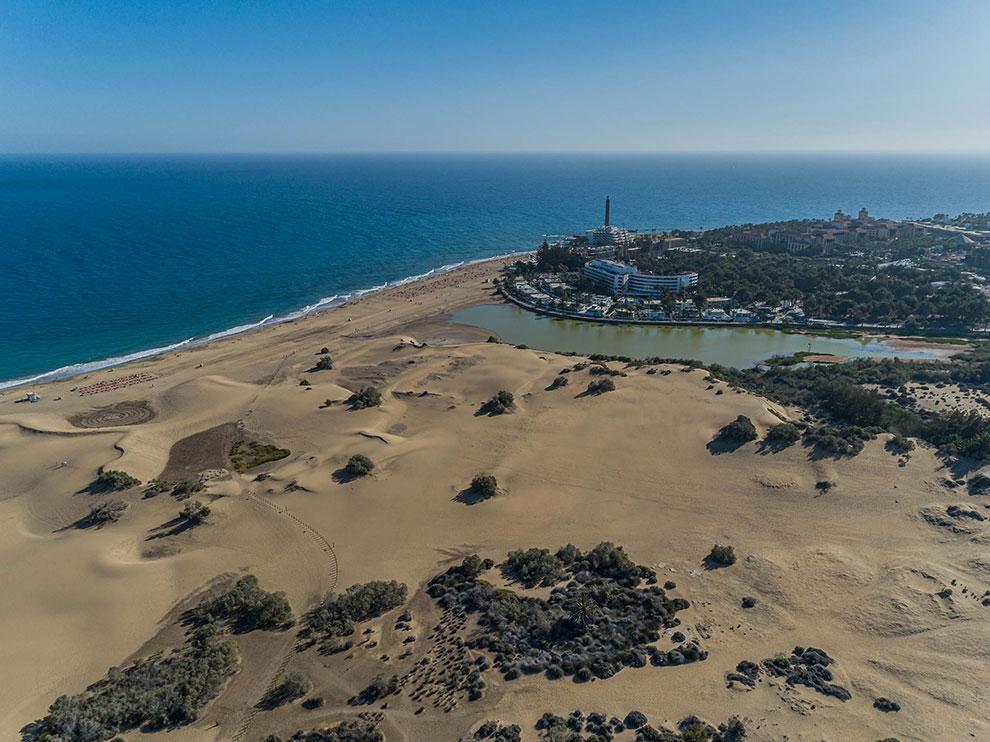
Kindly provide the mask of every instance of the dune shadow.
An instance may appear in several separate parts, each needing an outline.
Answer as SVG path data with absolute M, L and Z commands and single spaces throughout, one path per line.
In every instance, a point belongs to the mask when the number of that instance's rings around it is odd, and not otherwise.
M 363 475 L 355 474 L 347 470 L 347 468 L 342 466 L 332 472 L 331 477 L 334 482 L 340 484 L 346 484 L 368 475 Z
M 794 442 L 771 442 L 763 439 L 758 445 L 756 450 L 759 455 L 774 455 L 780 453 L 794 445 Z
M 469 487 L 461 490 L 457 495 L 452 498 L 453 501 L 469 506 L 481 503 L 488 499 L 487 497 L 473 488 Z
M 100 521 L 94 518 L 92 512 L 87 514 L 68 524 L 54 530 L 53 533 L 59 533 L 71 530 L 100 530 L 106 526 L 113 525 L 114 521 Z
M 490 401 L 486 401 L 473 413 L 475 417 L 496 417 L 505 414 L 509 414 L 514 411 L 514 408 L 502 409 L 501 410 L 493 406 Z
M 745 442 L 726 438 L 720 435 L 717 435 L 705 446 L 711 455 L 720 455 L 734 452 L 743 446 Z
M 706 571 L 712 571 L 726 568 L 731 565 L 718 562 L 709 555 L 704 558 L 701 563 L 703 567 Z
M 81 489 L 76 491 L 75 494 L 80 494 L 95 495 L 106 494 L 115 491 L 112 485 L 100 481 L 99 479 L 96 479 Z
M 158 539 L 167 538 L 178 535 L 194 527 L 195 523 L 191 520 L 180 515 L 154 528 L 145 540 L 150 541 Z

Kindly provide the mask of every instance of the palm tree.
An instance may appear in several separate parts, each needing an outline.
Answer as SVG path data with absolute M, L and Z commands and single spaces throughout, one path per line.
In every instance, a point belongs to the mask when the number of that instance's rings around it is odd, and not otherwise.
M 577 596 L 571 603 L 569 607 L 569 615 L 572 620 L 586 629 L 594 621 L 599 611 L 598 605 L 587 595 L 582 593 Z

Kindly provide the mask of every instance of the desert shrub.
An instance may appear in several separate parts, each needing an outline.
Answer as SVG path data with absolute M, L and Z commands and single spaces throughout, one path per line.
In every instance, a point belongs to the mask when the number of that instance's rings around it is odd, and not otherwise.
M 503 414 L 514 410 L 514 397 L 512 393 L 505 390 L 500 390 L 482 405 L 481 411 L 492 415 Z
M 315 366 L 316 370 L 329 370 L 333 369 L 333 362 L 331 356 L 328 354 L 323 354 L 318 360 Z
M 610 378 L 604 378 L 589 382 L 586 392 L 589 394 L 596 395 L 612 391 L 614 391 L 616 387 L 614 381 Z
M 548 389 L 552 390 L 560 388 L 566 386 L 569 382 L 568 376 L 562 375 L 557 375 L 554 379 L 549 386 Z
M 233 641 L 220 635 L 210 626 L 196 632 L 185 647 L 140 660 L 124 668 L 112 668 L 104 679 L 75 696 L 61 696 L 50 707 L 45 717 L 26 728 L 22 738 L 34 742 L 93 742 L 109 739 L 120 732 L 141 727 L 160 729 L 185 724 L 196 719 L 204 704 L 218 693 L 223 684 L 237 669 L 236 647 Z
M 569 565 L 583 557 L 582 552 L 577 547 L 572 544 L 567 544 L 559 549 L 556 553 L 557 558 L 565 565 Z
M 110 469 L 101 471 L 97 479 L 97 483 L 104 488 L 115 490 L 122 490 L 137 486 L 141 484 L 140 480 L 123 471 Z
M 742 742 L 747 736 L 747 730 L 744 722 L 737 716 L 732 716 L 724 723 L 719 725 L 719 731 L 722 737 L 723 742 Z
M 520 550 L 509 552 L 505 567 L 507 573 L 524 585 L 529 588 L 539 585 L 548 587 L 565 578 L 566 574 L 564 563 L 547 549 L 532 548 L 525 551 Z
M 325 346 L 320 349 L 319 354 L 321 355 L 325 355 L 329 354 L 329 348 Z
M 284 593 L 280 592 L 269 593 L 259 587 L 257 578 L 250 574 L 240 578 L 232 587 L 205 599 L 190 612 L 190 618 L 197 624 L 220 621 L 232 621 L 239 630 L 273 629 L 286 623 L 292 619 L 291 608 Z
M 594 364 L 589 369 L 589 375 L 596 376 L 626 376 L 623 372 L 612 369 L 603 364 Z
M 291 670 L 286 673 L 274 692 L 278 697 L 281 702 L 290 702 L 302 697 L 308 692 L 311 686 L 309 679 L 306 674 L 298 670 Z
M 470 486 L 470 490 L 482 498 L 487 499 L 495 496 L 498 492 L 498 486 L 496 478 L 492 474 L 480 473 L 473 477 Z
M 990 476 L 983 473 L 979 473 L 968 480 L 968 489 L 974 493 L 981 494 L 989 490 L 990 490 Z
M 352 394 L 346 401 L 354 410 L 380 406 L 382 403 L 382 396 L 379 390 L 373 387 L 367 386 Z
M 88 524 L 100 526 L 110 523 L 116 523 L 127 508 L 128 504 L 120 500 L 111 500 L 95 505 L 91 505 L 89 512 L 85 519 Z
M 208 506 L 199 501 L 195 500 L 186 502 L 180 513 L 180 517 L 184 519 L 194 526 L 199 525 L 206 521 L 212 511 Z
M 311 710 L 315 710 L 320 708 L 324 706 L 325 702 L 324 697 L 312 697 L 305 700 L 302 705 L 304 709 Z
M 465 558 L 457 569 L 461 575 L 469 579 L 474 579 L 484 572 L 490 569 L 494 566 L 494 561 L 490 559 L 486 559 L 482 560 L 476 553 Z
M 795 424 L 784 422 L 773 426 L 769 429 L 764 439 L 770 446 L 782 448 L 796 443 L 801 437 L 801 431 Z
M 321 604 L 308 615 L 307 620 L 310 631 L 328 638 L 350 635 L 354 630 L 354 624 L 380 616 L 404 603 L 408 592 L 406 585 L 394 581 L 375 581 L 350 587 L 343 594 L 329 593 Z
M 307 387 L 311 387 L 311 382 L 307 379 L 303 379 L 299 381 L 299 386 Z
M 887 713 L 900 711 L 901 707 L 900 704 L 885 697 L 879 697 L 874 700 L 873 707 L 882 712 Z
M 397 692 L 399 687 L 399 681 L 398 676 L 393 675 L 387 681 L 383 674 L 378 674 L 359 695 L 360 702 L 371 703 L 375 701 Z
M 490 335 L 487 340 L 486 342 L 488 343 L 492 343 L 497 344 L 501 342 L 497 337 Z
M 717 435 L 719 439 L 736 443 L 743 443 L 757 439 L 757 432 L 755 427 L 751 420 L 746 416 L 740 414 L 737 418 L 720 429 Z
M 865 443 L 872 439 L 873 435 L 862 428 L 854 426 L 836 427 L 824 425 L 813 428 L 805 433 L 805 441 L 824 452 L 838 456 L 854 456 L 862 451 Z
M 146 491 L 147 495 L 159 494 L 171 490 L 175 485 L 175 483 L 170 481 L 156 478 L 151 480 L 148 484 Z
M 711 562 L 717 565 L 724 566 L 730 566 L 736 562 L 736 557 L 733 546 L 716 544 L 712 549 L 707 558 Z
M 888 440 L 885 446 L 887 450 L 895 454 L 904 454 L 913 451 L 915 447 L 914 441 L 907 437 L 898 435 L 894 435 L 890 440 Z
M 374 463 L 366 456 L 362 454 L 355 454 L 350 456 L 343 470 L 350 476 L 357 477 L 369 475 L 375 467 Z
M 588 571 L 600 577 L 616 581 L 626 586 L 631 586 L 639 583 L 641 579 L 650 577 L 654 574 L 647 568 L 638 566 L 630 559 L 621 546 L 616 546 L 610 542 L 602 542 L 584 556 L 580 556 L 569 566 L 573 572 Z
M 185 499 L 193 494 L 203 491 L 205 487 L 204 483 L 198 480 L 185 480 L 180 482 L 176 483 L 172 491 L 172 495 L 180 500 Z

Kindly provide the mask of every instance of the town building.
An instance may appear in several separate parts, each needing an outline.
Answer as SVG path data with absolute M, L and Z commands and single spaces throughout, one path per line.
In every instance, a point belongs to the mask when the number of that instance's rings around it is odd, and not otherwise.
M 649 297 L 659 296 L 667 292 L 680 293 L 689 287 L 697 284 L 699 274 L 691 273 L 672 275 L 656 275 L 639 272 L 635 267 L 614 260 L 596 259 L 584 264 L 584 276 L 595 285 L 606 290 L 610 295 L 627 295 Z

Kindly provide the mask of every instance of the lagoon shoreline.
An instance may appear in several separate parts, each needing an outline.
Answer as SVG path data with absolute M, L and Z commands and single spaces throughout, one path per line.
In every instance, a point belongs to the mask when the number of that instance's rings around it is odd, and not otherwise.
M 831 328 L 812 328 L 797 326 L 774 327 L 712 321 L 653 321 L 604 318 L 587 319 L 527 304 L 495 283 L 501 269 L 533 251 L 527 250 L 432 269 L 426 273 L 391 281 L 380 286 L 348 292 L 341 303 L 320 301 L 280 317 L 269 316 L 259 322 L 241 325 L 200 338 L 191 338 L 159 348 L 155 348 L 106 359 L 83 362 L 23 378 L 0 381 L 0 400 L 14 391 L 47 389 L 56 383 L 80 379 L 89 380 L 107 372 L 147 366 L 180 354 L 211 348 L 235 340 L 259 338 L 257 342 L 262 343 L 267 334 L 279 328 L 319 321 L 337 312 L 356 308 L 373 298 L 387 302 L 410 300 L 410 291 L 417 297 L 441 291 L 451 285 L 461 285 L 461 277 L 484 272 L 487 292 L 472 292 L 469 298 L 457 298 L 455 303 L 449 305 L 443 296 L 436 296 L 442 309 L 433 316 L 425 304 L 424 311 L 416 313 L 415 319 L 423 320 L 486 303 L 497 297 L 528 312 L 557 319 L 609 325 L 645 327 L 693 327 L 719 329 L 766 329 L 803 335 L 829 337 Z M 838 328 L 856 337 L 872 339 L 910 353 L 921 348 L 935 359 L 944 359 L 969 349 L 968 345 L 866 332 L 857 332 L 852 328 Z M 557 349 L 542 348 L 549 352 Z

